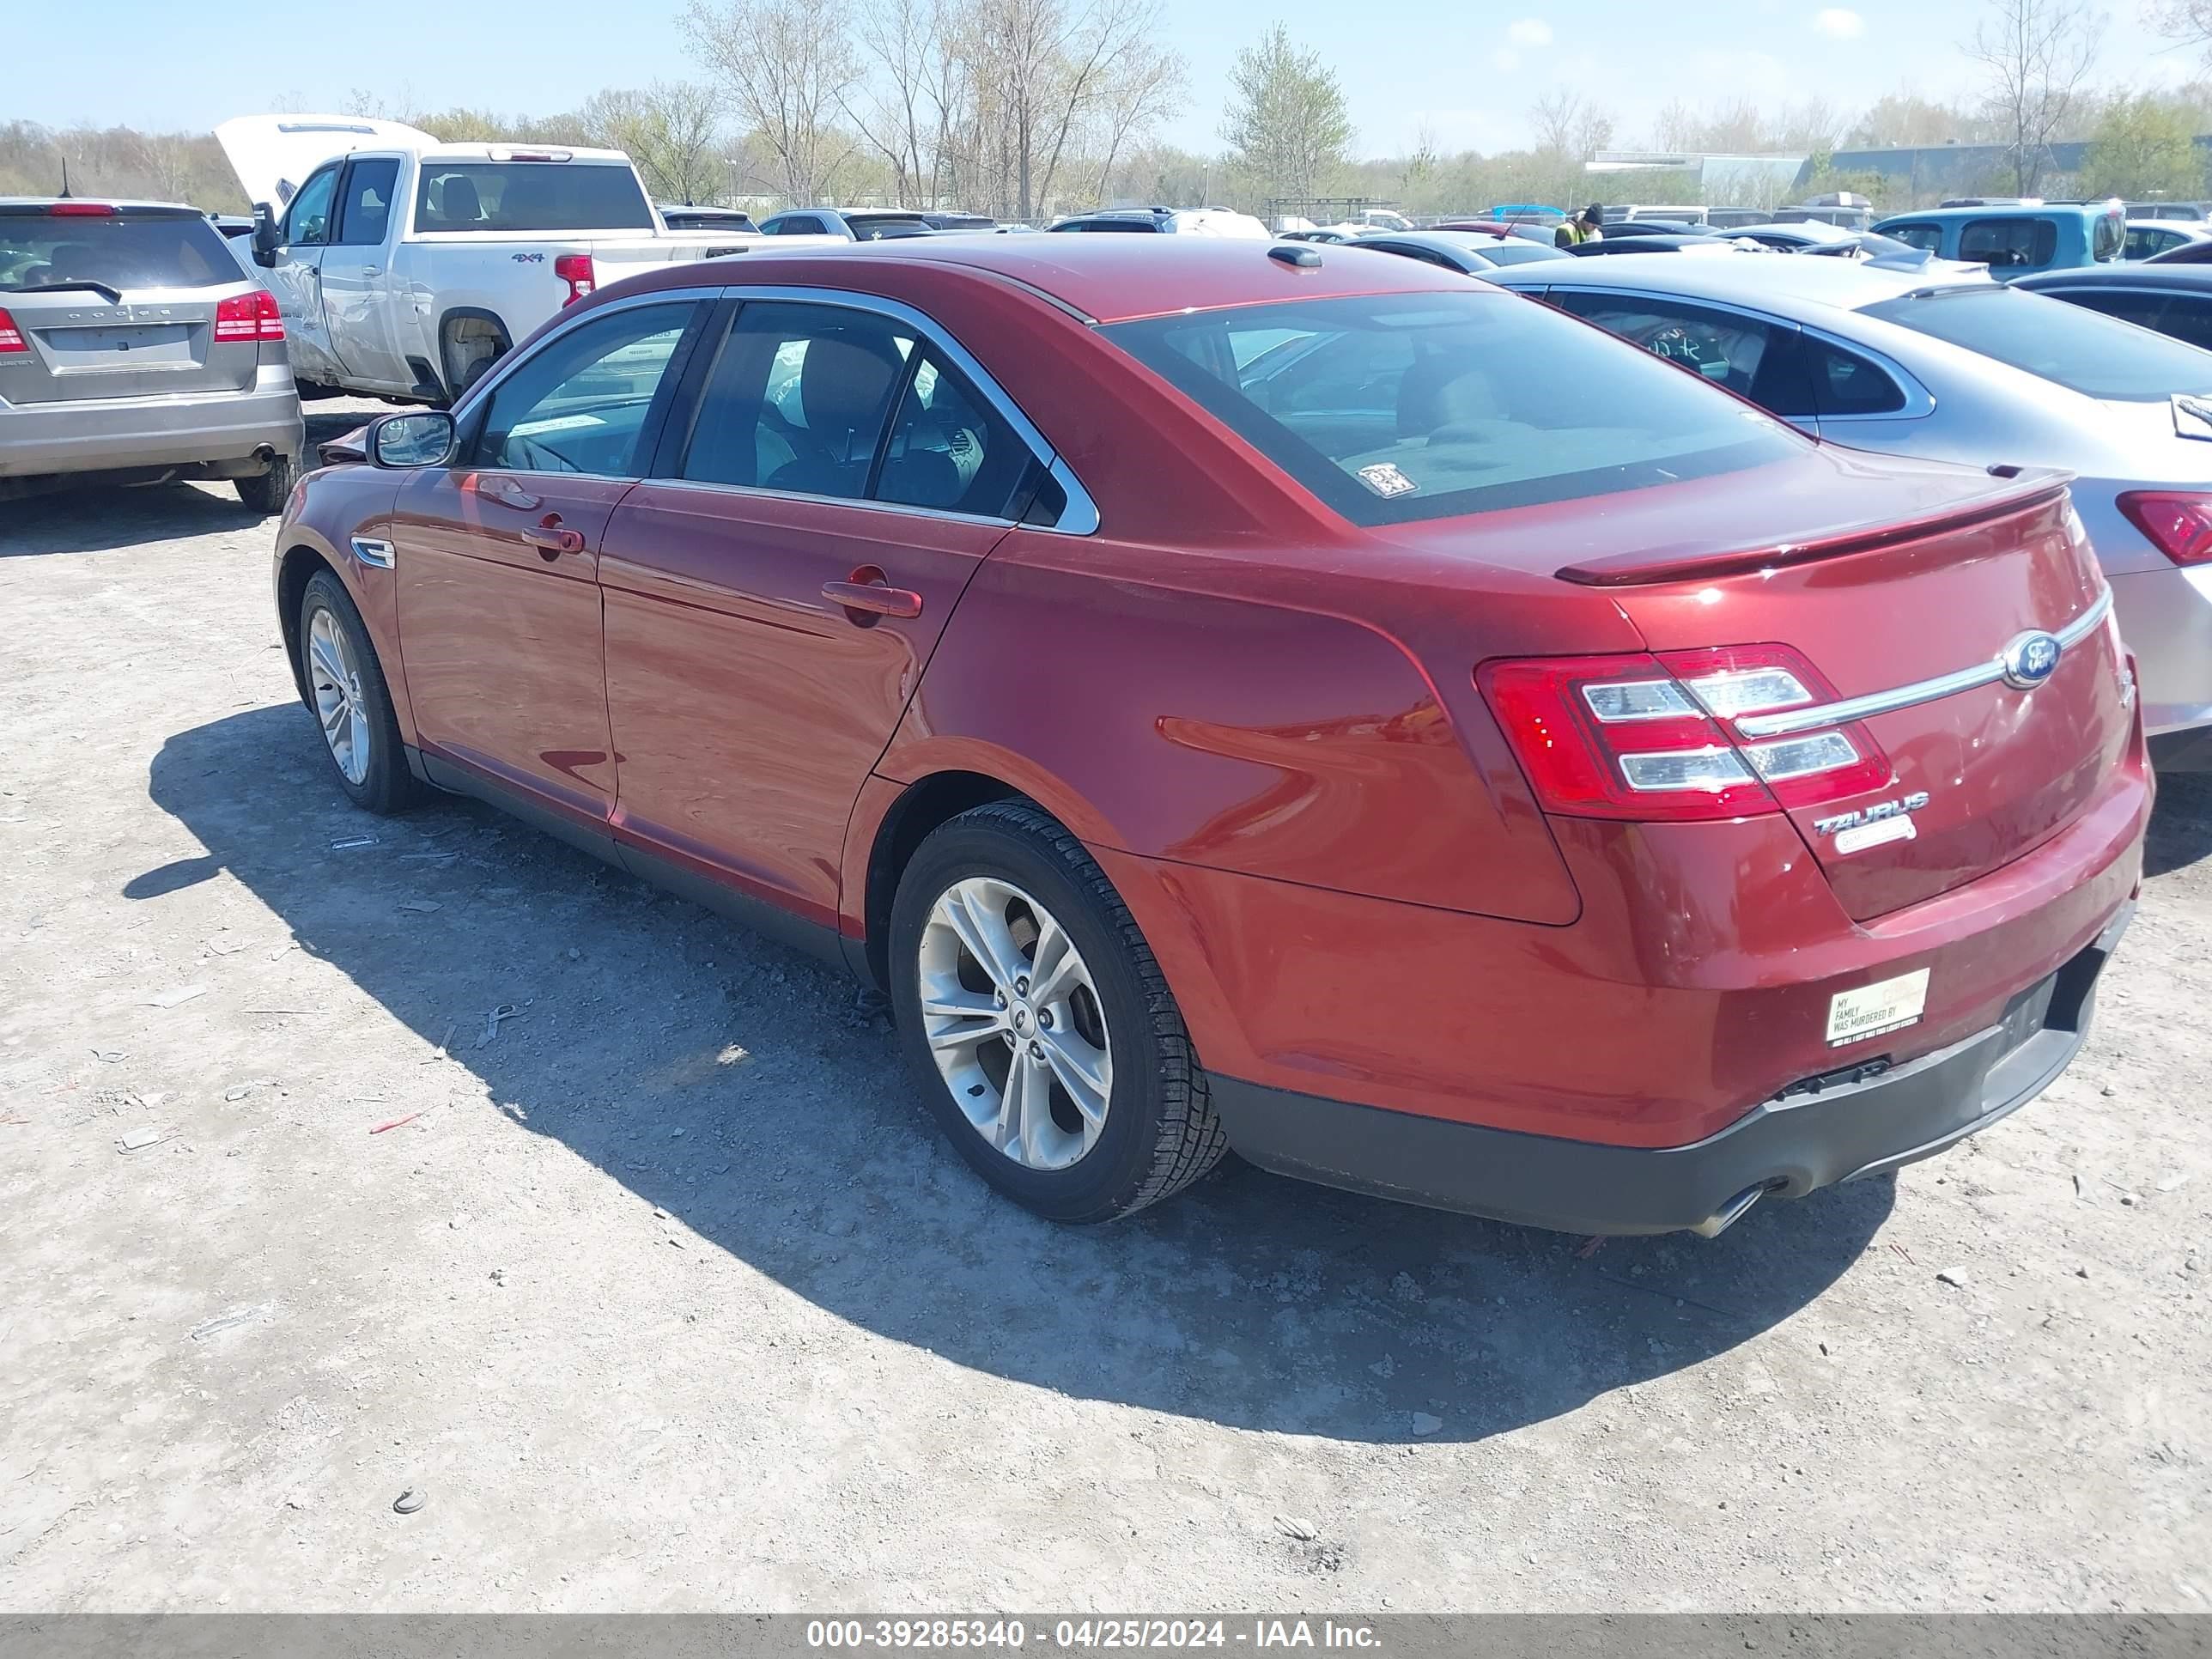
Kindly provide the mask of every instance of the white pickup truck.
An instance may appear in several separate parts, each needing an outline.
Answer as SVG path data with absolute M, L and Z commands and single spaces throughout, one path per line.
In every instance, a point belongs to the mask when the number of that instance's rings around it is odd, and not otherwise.
M 252 253 L 285 319 L 292 366 L 305 393 L 328 387 L 443 404 L 458 396 L 496 358 L 565 306 L 599 286 L 641 270 L 741 251 L 765 239 L 756 233 L 670 232 L 658 216 L 629 159 L 620 151 L 520 144 L 450 144 L 401 123 L 338 116 L 274 115 L 239 118 L 216 127 L 216 135 L 256 210 Z

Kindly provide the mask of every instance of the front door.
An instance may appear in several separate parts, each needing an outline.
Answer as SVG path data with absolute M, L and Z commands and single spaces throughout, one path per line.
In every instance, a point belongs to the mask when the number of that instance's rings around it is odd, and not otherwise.
M 321 264 L 335 218 L 341 161 L 331 161 L 311 174 L 291 200 L 281 222 L 282 243 L 263 279 L 276 298 L 286 327 L 289 359 L 295 374 L 302 380 L 335 384 L 342 373 L 331 346 L 320 288 Z
M 568 822 L 604 827 L 614 799 L 617 766 L 609 736 L 597 567 L 607 521 L 649 455 L 674 378 L 670 372 L 703 307 L 697 300 L 676 298 L 605 311 L 540 348 L 494 389 L 453 466 L 428 470 L 402 489 L 392 523 L 402 654 L 419 741 L 425 752 L 529 796 Z
M 865 308 L 764 301 L 743 307 L 713 364 L 687 447 L 622 501 L 606 533 L 602 558 L 611 726 L 622 757 L 617 839 L 816 921 L 835 923 L 843 834 L 856 794 L 886 746 L 963 588 L 1008 526 L 1007 514 L 1028 477 L 1032 453 L 983 393 L 910 325 Z
M 320 288 L 332 348 L 351 383 L 405 391 L 412 388 L 416 380 L 404 361 L 389 273 L 387 242 L 401 166 L 398 156 L 354 157 L 346 168 L 331 239 L 322 255 Z

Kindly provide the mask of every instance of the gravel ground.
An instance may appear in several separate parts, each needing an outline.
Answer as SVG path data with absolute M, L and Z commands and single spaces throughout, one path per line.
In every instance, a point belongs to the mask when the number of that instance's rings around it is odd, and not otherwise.
M 1753 1215 L 1721 1240 L 1579 1241 L 1355 1199 L 1230 1167 L 1175 1204 L 1105 1231 L 1058 1231 L 990 1198 L 926 1125 L 880 1014 L 823 969 L 465 802 L 378 822 L 343 802 L 283 669 L 268 590 L 269 528 L 213 488 L 180 487 L 0 507 L 0 1610 L 475 1609 L 2212 1609 L 2212 1131 L 2211 787 L 2181 779 L 2163 793 L 2144 902 L 2080 1062 L 2041 1102 L 1942 1160 Z

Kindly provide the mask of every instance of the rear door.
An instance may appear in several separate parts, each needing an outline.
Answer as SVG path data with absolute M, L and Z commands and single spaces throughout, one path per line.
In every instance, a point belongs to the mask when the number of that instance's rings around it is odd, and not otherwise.
M 1867 921 L 1969 882 L 2024 854 L 2065 827 L 2091 803 L 2128 750 L 2134 718 L 2104 581 L 2063 491 L 2047 490 L 2027 504 L 1865 548 L 1801 560 L 1606 586 L 1656 652 L 1695 651 L 1719 641 L 1781 645 L 1800 653 L 1813 672 L 1804 696 L 1739 717 L 1730 735 L 1739 742 L 1802 738 L 1809 744 L 1840 732 L 1865 757 L 1869 747 L 1885 759 L 1877 783 L 1856 793 L 1790 812 L 1849 915 Z M 1852 703 L 1871 697 L 1876 704 L 1853 717 Z M 2020 672 L 2008 680 L 1999 671 L 2008 659 Z
M 65 201 L 53 204 L 0 205 L 0 307 L 12 320 L 10 343 L 0 346 L 0 401 L 13 406 L 251 390 L 261 350 L 250 325 L 234 321 L 218 332 L 218 313 L 225 300 L 241 302 L 255 287 L 222 235 L 204 216 L 187 209 L 115 209 L 101 204 Z
M 672 434 L 665 473 L 626 496 L 608 528 L 600 573 L 605 597 L 608 693 L 614 739 L 622 757 L 617 830 L 625 843 L 817 921 L 835 923 L 844 828 L 865 778 L 884 751 L 954 605 L 979 563 L 1006 532 L 1036 457 L 1001 399 L 960 367 L 952 350 L 910 320 L 855 304 L 761 301 L 741 309 L 705 377 L 690 434 Z
M 320 288 L 331 350 L 352 382 L 406 390 L 415 384 L 403 356 L 388 252 L 403 169 L 402 157 L 396 155 L 356 155 L 346 165 L 337 191 L 337 205 L 320 262 Z
M 609 736 L 598 574 L 602 536 L 615 507 L 644 471 L 684 351 L 708 302 L 699 296 L 655 297 L 599 312 L 541 345 L 491 389 L 453 466 L 426 470 L 402 489 L 392 522 L 403 658 L 417 732 L 426 750 L 534 799 L 571 823 L 604 827 L 612 805 L 617 770 Z

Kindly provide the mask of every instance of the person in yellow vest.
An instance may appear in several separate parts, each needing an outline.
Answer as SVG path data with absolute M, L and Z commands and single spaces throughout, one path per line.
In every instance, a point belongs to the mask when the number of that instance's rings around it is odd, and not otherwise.
M 1584 209 L 1581 214 L 1563 222 L 1555 233 L 1555 245 L 1568 247 L 1584 242 L 1601 240 L 1601 207 L 1593 203 Z

